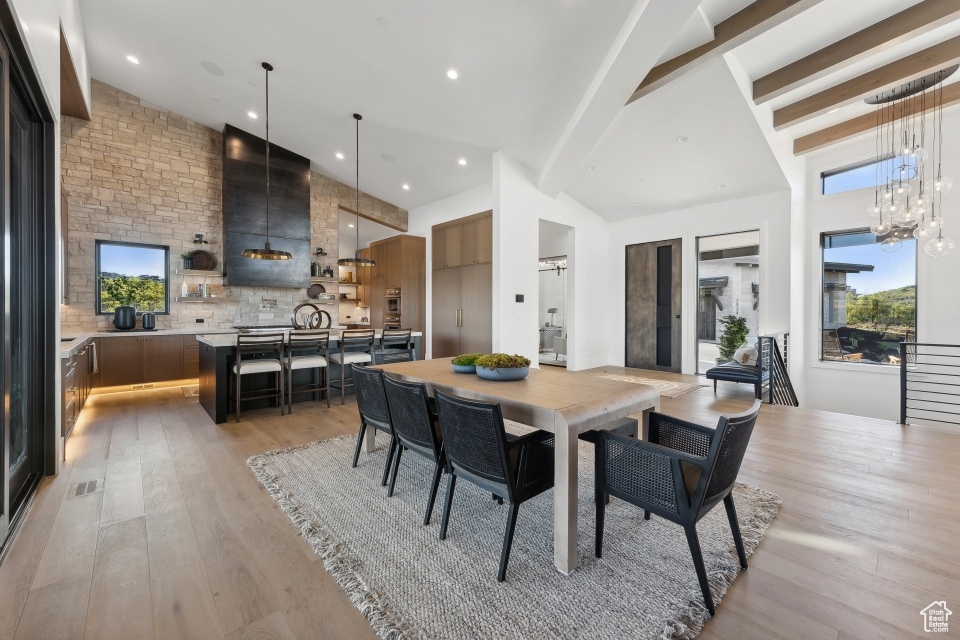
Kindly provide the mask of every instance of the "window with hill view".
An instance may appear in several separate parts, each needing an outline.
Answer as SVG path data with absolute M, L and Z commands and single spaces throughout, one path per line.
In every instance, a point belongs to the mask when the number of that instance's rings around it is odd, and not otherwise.
M 821 360 L 889 365 L 899 364 L 899 342 L 914 341 L 916 336 L 916 239 L 903 240 L 900 250 L 890 254 L 882 250 L 875 235 L 866 230 L 822 235 L 822 275 Z
M 140 312 L 147 311 L 162 314 L 169 313 L 169 248 L 165 246 L 101 241 L 96 242 L 96 309 L 98 314 L 113 314 L 115 307 L 122 305 L 132 305 Z

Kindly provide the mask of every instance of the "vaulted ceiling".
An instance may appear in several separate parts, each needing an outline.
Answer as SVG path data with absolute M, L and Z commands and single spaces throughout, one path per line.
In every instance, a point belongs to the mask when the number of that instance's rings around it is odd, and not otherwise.
M 175 0 L 80 0 L 92 76 L 220 130 L 227 122 L 258 134 L 263 128 L 263 75 L 259 62 L 268 59 L 277 69 L 271 76 L 271 140 L 311 158 L 323 173 L 352 185 L 354 149 L 353 111 L 364 115 L 360 133 L 361 189 L 408 209 L 491 181 L 491 154 L 502 149 L 536 172 L 546 193 L 565 191 L 607 219 L 618 219 L 788 188 L 766 140 L 775 127 L 798 141 L 798 152 L 812 148 L 851 133 L 851 121 L 872 111 L 861 99 L 925 68 L 960 57 L 960 2 L 950 0 L 757 0 L 554 0 L 451 2 L 440 0 L 349 3 L 331 1 Z M 736 80 L 733 67 L 747 74 L 752 90 Z

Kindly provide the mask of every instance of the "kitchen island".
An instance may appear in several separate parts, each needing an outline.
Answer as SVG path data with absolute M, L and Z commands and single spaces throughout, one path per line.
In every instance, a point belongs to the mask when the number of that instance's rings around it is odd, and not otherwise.
M 230 373 L 235 362 L 235 350 L 237 331 L 229 333 L 221 333 L 201 335 L 196 337 L 200 345 L 200 363 L 199 368 L 200 404 L 214 421 L 219 424 L 225 422 L 230 411 L 229 396 Z M 272 373 L 243 375 L 242 388 L 244 392 L 266 387 L 272 386 Z M 311 381 L 316 374 L 316 370 L 300 370 L 294 372 L 294 385 L 305 384 Z M 422 332 L 414 332 L 412 340 L 416 359 L 422 357 Z M 244 401 L 243 409 L 271 406 L 272 399 Z M 331 331 L 329 345 L 330 354 L 339 352 L 339 332 Z M 330 380 L 339 379 L 340 373 L 339 366 L 331 362 L 326 369 Z M 294 402 L 314 401 L 313 394 L 300 394 L 294 397 Z M 375 339 L 379 343 L 381 333 L 378 331 Z M 339 395 L 339 390 L 331 389 L 331 393 L 335 392 Z

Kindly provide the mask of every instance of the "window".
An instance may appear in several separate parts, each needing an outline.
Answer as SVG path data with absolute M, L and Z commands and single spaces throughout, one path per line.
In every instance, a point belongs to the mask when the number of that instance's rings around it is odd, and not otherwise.
M 102 315 L 113 314 L 115 307 L 125 304 L 135 306 L 138 312 L 148 311 L 163 314 L 169 313 L 169 248 L 165 246 L 103 241 L 97 240 L 96 245 L 96 313 Z
M 898 252 L 888 253 L 883 250 L 875 235 L 867 230 L 822 234 L 822 271 L 821 360 L 892 365 L 898 364 L 900 341 L 914 341 L 916 334 L 916 239 L 904 239 Z
M 894 169 L 903 165 L 915 167 L 917 162 L 914 156 L 900 157 L 889 156 L 879 161 L 871 160 L 827 171 L 821 173 L 821 194 L 826 195 L 867 188 L 874 189 L 878 183 L 878 176 L 888 176 L 894 174 Z

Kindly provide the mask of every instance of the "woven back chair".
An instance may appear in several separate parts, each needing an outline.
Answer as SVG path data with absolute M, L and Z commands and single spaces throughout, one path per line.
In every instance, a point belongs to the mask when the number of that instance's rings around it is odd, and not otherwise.
M 384 385 L 395 436 L 397 441 L 397 449 L 388 494 L 392 496 L 399 471 L 402 453 L 410 449 L 434 463 L 434 475 L 423 522 L 424 526 L 429 523 L 444 468 L 446 464 L 443 447 L 436 416 L 431 410 L 431 403 L 425 384 L 400 381 L 384 376 Z
M 490 492 L 496 497 L 510 503 L 497 580 L 504 580 L 515 528 L 519 505 L 552 487 L 554 475 L 554 434 L 538 430 L 520 437 L 508 435 L 505 430 L 500 405 L 468 400 L 435 391 L 435 395 L 447 462 L 448 487 L 439 539 L 445 540 L 457 477 L 460 477 Z
M 329 377 L 327 373 L 328 364 L 327 360 L 330 332 L 326 330 L 293 330 L 288 333 L 286 348 L 286 356 L 284 360 L 284 367 L 287 372 L 287 391 L 288 413 L 292 413 L 293 395 L 300 393 L 323 393 L 326 399 L 327 407 L 330 407 L 329 388 Z M 307 383 L 295 386 L 293 382 L 293 373 L 297 370 L 312 370 L 318 372 L 315 382 Z
M 376 365 L 397 363 L 398 362 L 406 362 L 415 360 L 413 349 L 378 349 L 373 351 L 372 358 L 372 364 Z
M 750 409 L 735 415 L 719 418 L 717 428 L 713 429 L 654 412 L 650 414 L 649 441 L 640 441 L 607 432 L 600 432 L 596 450 L 596 556 L 601 558 L 606 495 L 612 495 L 642 508 L 646 519 L 653 513 L 684 527 L 706 607 L 713 616 L 715 612 L 695 524 L 722 500 L 724 503 L 741 566 L 746 569 L 747 563 L 731 491 L 733 487 L 761 407 L 761 402 L 756 399 Z
M 369 368 L 359 368 L 354 371 L 354 384 L 356 388 L 356 399 L 361 422 L 352 467 L 356 467 L 363 442 L 368 428 L 374 428 L 373 437 L 376 431 L 382 431 L 390 436 L 390 443 L 381 483 L 382 487 L 386 485 L 389 471 L 396 446 L 396 440 L 390 417 L 384 386 L 384 378 L 382 370 Z
M 275 398 L 280 410 L 280 414 L 284 416 L 284 380 L 282 363 L 284 351 L 284 334 L 280 332 L 276 333 L 253 333 L 240 331 L 234 351 L 235 363 L 232 369 L 235 380 L 231 397 L 235 403 L 235 420 L 239 422 L 241 401 L 269 398 Z M 276 382 L 272 388 L 260 388 L 243 394 L 241 381 L 244 375 L 259 374 L 276 373 Z

